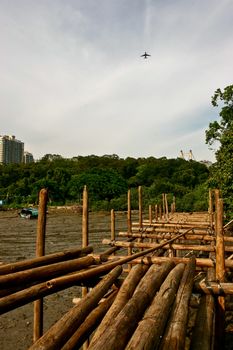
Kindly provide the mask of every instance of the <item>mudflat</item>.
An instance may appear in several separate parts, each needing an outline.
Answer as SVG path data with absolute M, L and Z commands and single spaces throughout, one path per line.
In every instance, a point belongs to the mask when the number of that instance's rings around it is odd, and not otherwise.
M 9 263 L 35 257 L 37 220 L 32 220 L 20 218 L 17 211 L 0 211 L 0 262 Z M 48 211 L 46 229 L 46 254 L 63 251 L 63 250 L 76 247 L 81 247 L 82 225 L 82 214 L 71 210 L 60 209 Z M 32 343 L 33 325 L 33 302 L 25 305 L 0 316 L 0 350 L 24 350 L 29 348 Z M 49 296 L 44 298 L 44 332 L 48 329 L 69 310 L 73 305 L 73 297 L 80 297 L 80 288 L 75 286 Z M 101 244 L 102 238 L 110 238 L 111 225 L 110 218 L 110 213 L 89 213 L 89 245 L 93 246 L 95 253 L 108 249 Z M 126 214 L 120 213 L 116 219 L 116 230 L 124 229 L 127 225 L 127 219 Z

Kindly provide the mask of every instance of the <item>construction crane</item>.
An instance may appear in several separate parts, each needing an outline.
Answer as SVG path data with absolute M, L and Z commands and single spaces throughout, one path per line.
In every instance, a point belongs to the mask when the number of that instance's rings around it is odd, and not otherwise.
M 189 152 L 184 153 L 182 149 L 180 152 L 180 158 L 187 160 L 195 160 L 192 150 L 189 150 Z

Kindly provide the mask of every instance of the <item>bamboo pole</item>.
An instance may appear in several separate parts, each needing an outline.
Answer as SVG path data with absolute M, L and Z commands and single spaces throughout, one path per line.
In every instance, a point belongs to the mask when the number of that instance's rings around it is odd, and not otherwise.
M 122 268 L 119 266 L 117 266 L 91 291 L 76 305 L 69 311 L 57 322 L 35 343 L 30 347 L 30 350 L 56 350 L 62 348 L 62 347 L 74 333 L 81 324 L 90 313 L 98 304 L 100 300 L 106 293 L 112 285 L 122 272 Z
M 48 190 L 44 188 L 40 190 L 39 197 L 39 206 L 38 215 L 37 230 L 36 253 L 36 257 L 40 257 L 44 255 L 45 255 L 45 245 L 46 223 L 46 214 L 47 208 Z M 34 312 L 33 335 L 33 340 L 34 342 L 42 336 L 43 332 L 43 299 L 39 299 L 34 302 Z
M 138 323 L 147 307 L 153 299 L 167 275 L 175 265 L 169 262 L 160 266 L 152 265 L 151 266 L 139 283 L 132 297 L 115 318 L 113 322 L 99 339 L 95 344 L 90 345 L 89 350 L 119 350 L 124 349 L 131 336 L 136 328 Z
M 152 224 L 152 205 L 149 205 L 149 224 Z
M 144 233 L 139 232 L 137 233 L 132 233 L 128 234 L 128 232 L 120 232 L 119 231 L 118 236 L 122 237 L 143 238 L 150 238 L 159 240 L 160 239 L 171 239 L 173 235 L 173 234 L 169 232 L 165 232 L 151 233 L 150 232 Z M 215 242 L 215 237 L 211 235 L 200 233 L 198 234 L 186 234 L 184 238 L 182 238 L 182 241 L 186 240 L 187 241 L 204 241 Z M 228 237 L 224 236 L 224 242 L 233 242 L 233 237 Z M 174 231 L 173 233 L 177 234 L 182 233 L 186 230 L 183 229 L 182 230 Z
M 163 193 L 162 196 L 162 215 L 165 220 L 166 220 L 165 209 L 166 211 L 165 207 L 166 209 L 165 204 L 165 193 Z
M 130 271 L 126 278 L 125 278 L 121 287 L 114 302 L 109 310 L 106 314 L 101 323 L 94 334 L 91 340 L 90 346 L 94 346 L 99 340 L 102 336 L 109 328 L 114 321 L 116 317 L 130 299 L 132 296 L 138 284 L 148 269 L 150 267 L 140 264 L 136 264 Z
M 29 259 L 12 263 L 5 264 L 0 267 L 0 275 L 3 275 L 17 272 L 38 267 L 55 263 L 69 260 L 84 256 L 88 254 L 93 252 L 93 247 L 88 246 L 90 247 L 82 248 L 77 248 L 66 250 L 62 252 L 53 253 L 51 254 L 35 258 Z
M 185 349 L 185 339 L 186 329 L 188 317 L 188 311 L 189 301 L 191 296 L 193 284 L 193 280 L 195 271 L 195 259 L 191 258 L 189 263 L 186 265 L 184 273 L 178 290 L 176 299 L 171 316 L 167 324 L 166 330 L 161 343 L 160 349 L 163 350 L 181 350 Z
M 126 347 L 126 350 L 145 350 L 156 349 L 159 343 L 160 338 L 163 333 L 170 310 L 175 299 L 177 290 L 182 276 L 184 271 L 185 265 L 183 264 L 178 264 L 173 269 L 168 275 L 162 285 L 159 291 L 148 308 Z
M 116 296 L 118 290 L 114 290 L 103 302 L 99 302 L 98 306 L 90 313 L 81 325 L 62 348 L 61 350 L 68 350 L 79 349 L 91 335 L 91 334 L 95 329 L 101 321 L 105 314 L 108 310 L 112 304 Z
M 167 194 L 165 194 L 165 208 L 166 216 L 166 220 L 169 220 L 169 212 L 168 205 Z

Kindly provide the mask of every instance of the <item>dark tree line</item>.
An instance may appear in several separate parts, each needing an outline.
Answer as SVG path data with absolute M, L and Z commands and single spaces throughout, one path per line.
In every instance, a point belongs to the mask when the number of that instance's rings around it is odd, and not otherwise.
M 115 155 L 98 156 L 94 155 L 86 156 L 79 156 L 68 159 L 63 158 L 59 155 L 46 154 L 39 162 L 27 164 L 0 165 L 0 199 L 3 199 L 8 206 L 19 206 L 36 203 L 38 199 L 38 193 L 41 188 L 48 188 L 50 205 L 81 204 L 82 194 L 84 185 L 87 185 L 90 201 L 90 205 L 93 210 L 108 209 L 125 210 L 127 205 L 127 191 L 130 187 L 132 194 L 132 206 L 137 208 L 137 189 L 139 185 L 143 186 L 144 205 L 161 203 L 161 193 L 167 193 L 170 199 L 175 195 L 178 209 L 187 211 L 196 210 L 206 210 L 208 193 L 207 184 L 209 170 L 205 165 L 195 161 L 187 161 L 181 158 L 173 159 L 148 157 L 135 159 L 130 157 L 123 159 Z

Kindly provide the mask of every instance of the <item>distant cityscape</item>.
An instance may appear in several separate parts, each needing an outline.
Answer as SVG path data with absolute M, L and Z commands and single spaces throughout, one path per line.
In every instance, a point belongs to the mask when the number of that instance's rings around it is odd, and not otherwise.
M 8 164 L 23 163 L 25 164 L 34 162 L 34 158 L 32 153 L 29 152 L 24 150 L 24 144 L 22 141 L 15 139 L 17 138 L 13 135 L 7 135 L 1 136 L 0 134 L 0 164 Z M 179 157 L 186 160 L 195 160 L 194 156 L 191 149 L 190 151 L 185 153 L 185 152 L 181 150 L 180 153 Z M 212 162 L 205 160 L 199 162 L 204 164 L 208 167 L 212 165 Z
M 22 141 L 15 139 L 17 138 L 13 135 L 7 135 L 1 136 L 0 134 L 0 164 L 30 163 L 34 162 L 34 160 L 33 155 L 29 152 L 24 150 L 24 144 Z

